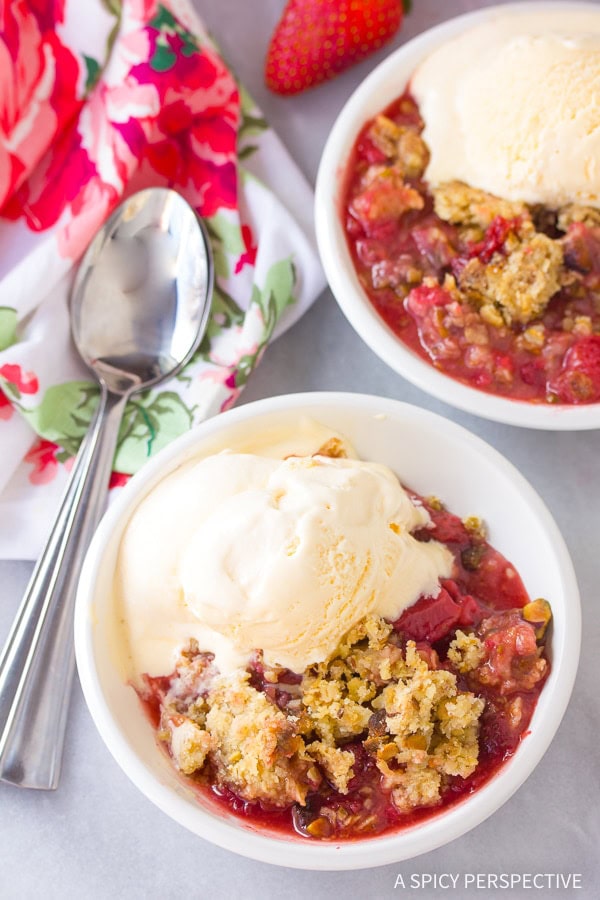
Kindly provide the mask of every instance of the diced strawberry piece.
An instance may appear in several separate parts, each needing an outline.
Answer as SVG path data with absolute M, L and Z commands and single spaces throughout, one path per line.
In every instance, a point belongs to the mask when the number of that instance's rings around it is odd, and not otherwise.
M 433 643 L 446 636 L 459 620 L 461 615 L 461 608 L 450 595 L 446 589 L 442 588 L 436 597 L 424 597 L 404 611 L 402 615 L 393 625 L 396 630 L 404 632 L 407 638 L 417 641 L 425 641 Z
M 543 387 L 546 382 L 546 374 L 542 359 L 535 359 L 537 360 L 525 363 L 520 367 L 519 372 L 521 378 L 524 383 L 532 386 Z
M 498 551 L 486 544 L 485 549 L 477 568 L 466 575 L 467 581 L 467 590 L 476 596 L 484 603 L 496 608 L 509 609 L 521 608 L 529 602 L 529 598 L 519 574 L 514 568 Z
M 441 582 L 442 586 L 447 592 L 454 601 L 460 604 L 463 598 L 460 590 L 456 582 L 452 579 L 446 579 Z
M 478 257 L 482 263 L 486 264 L 490 262 L 494 254 L 498 252 L 503 252 L 505 242 L 510 232 L 516 230 L 520 223 L 520 219 L 516 218 L 508 220 L 500 216 L 496 216 L 487 229 L 482 241 L 469 245 L 469 257 Z
M 485 616 L 488 611 L 481 606 L 475 598 L 468 594 L 463 594 L 454 580 L 450 579 L 446 579 L 442 581 L 442 586 L 450 595 L 454 601 L 461 606 L 460 615 L 457 624 L 463 626 L 470 626 L 479 621 Z
M 585 338 L 574 345 L 568 352 L 568 365 L 574 368 L 581 368 L 589 371 L 600 372 L 600 335 L 594 335 Z
M 482 621 L 477 633 L 484 646 L 485 659 L 473 674 L 474 678 L 482 684 L 495 687 L 502 696 L 521 690 L 531 690 L 547 673 L 547 662 L 539 656 L 534 626 L 522 618 L 519 610 L 510 610 L 502 613 L 495 613 Z
M 592 335 L 579 341 L 570 348 L 565 355 L 562 368 L 559 374 L 549 385 L 551 390 L 556 393 L 563 402 L 575 404 L 596 402 L 600 402 L 600 335 Z
M 569 228 L 566 236 L 562 239 L 565 264 L 570 268 L 585 274 L 593 272 L 600 273 L 600 227 L 590 227 L 582 223 L 573 223 Z
M 403 19 L 403 7 L 400 0 L 347 0 L 289 0 L 271 39 L 266 58 L 265 79 L 267 86 L 276 93 L 284 95 L 296 94 L 329 79 L 378 50 L 391 39 L 400 27 Z
M 356 149 L 357 155 L 359 159 L 364 159 L 370 164 L 381 164 L 386 162 L 387 158 L 383 151 L 377 147 L 369 136 L 365 134 L 359 141 Z
M 433 307 L 440 307 L 445 306 L 453 302 L 451 295 L 440 286 L 436 285 L 431 286 L 425 285 L 421 285 L 412 289 L 405 299 L 405 309 L 417 319 L 423 318 Z
M 356 218 L 351 215 L 347 215 L 346 218 L 345 224 L 348 235 L 354 238 L 359 238 L 365 233 L 361 225 Z
M 430 515 L 433 524 L 433 528 L 422 529 L 417 533 L 420 540 L 432 538 L 443 543 L 458 543 L 463 544 L 469 542 L 469 535 L 461 519 L 457 516 L 443 508 L 441 509 L 435 509 L 425 503 L 426 508 Z
M 485 388 L 489 387 L 492 383 L 493 379 L 492 374 L 488 371 L 482 371 L 474 374 L 473 379 L 473 383 L 477 386 L 481 388 Z
M 388 253 L 387 246 L 379 240 L 371 238 L 365 238 L 357 240 L 355 245 L 358 258 L 365 266 L 371 267 L 377 263 L 387 259 Z
M 412 236 L 420 255 L 426 259 L 434 268 L 439 269 L 449 266 L 452 260 L 456 255 L 456 250 L 452 245 L 448 236 L 441 227 L 435 225 L 424 228 L 416 228 L 412 230 Z
M 472 626 L 483 616 L 483 610 L 482 608 L 475 598 L 470 595 L 466 595 L 462 598 L 461 609 L 461 614 L 458 623 L 461 626 Z
M 391 174 L 385 178 L 374 182 L 360 193 L 356 195 L 351 204 L 351 211 L 370 235 L 373 225 L 384 223 L 397 220 L 408 211 L 422 209 L 424 204 L 422 196 L 413 188 L 403 182 L 395 173 L 390 170 Z

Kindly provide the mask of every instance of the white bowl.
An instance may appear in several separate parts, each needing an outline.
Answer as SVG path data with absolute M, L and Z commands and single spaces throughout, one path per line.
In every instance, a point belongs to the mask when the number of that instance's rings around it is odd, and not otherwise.
M 577 2 L 519 3 L 487 8 L 452 19 L 429 30 L 397 49 L 364 80 L 344 106 L 333 127 L 322 155 L 316 184 L 315 209 L 317 240 L 326 276 L 339 305 L 350 323 L 369 347 L 394 370 L 421 389 L 454 406 L 482 417 L 513 425 L 550 430 L 583 430 L 600 428 L 600 403 L 577 406 L 545 406 L 494 396 L 463 384 L 437 370 L 402 343 L 380 317 L 370 302 L 357 277 L 343 228 L 342 211 L 346 167 L 358 134 L 366 122 L 402 94 L 419 63 L 436 48 L 458 34 L 502 12 L 539 10 L 545 8 L 572 10 L 578 7 L 592 9 L 600 16 L 598 4 Z
M 171 444 L 130 481 L 103 519 L 87 555 L 80 580 L 75 619 L 75 639 L 78 668 L 85 698 L 100 734 L 119 765 L 139 789 L 164 812 L 196 834 L 220 846 L 261 861 L 308 869 L 354 869 L 401 861 L 440 846 L 471 829 L 500 807 L 531 773 L 552 740 L 567 705 L 577 669 L 580 638 L 580 611 L 577 584 L 568 552 L 556 526 L 543 503 L 519 472 L 491 447 L 461 427 L 427 411 L 389 399 L 341 393 L 316 393 L 284 396 L 256 402 L 213 418 Z M 513 757 L 489 783 L 457 805 L 411 828 L 379 837 L 345 843 L 314 843 L 307 839 L 266 833 L 203 799 L 181 780 L 156 742 L 154 732 L 133 689 L 126 684 L 115 656 L 113 636 L 115 613 L 112 585 L 120 537 L 135 507 L 156 483 L 190 456 L 216 451 L 238 435 L 273 425 L 292 425 L 306 415 L 346 435 L 363 458 L 388 464 L 407 485 L 420 492 L 440 496 L 458 515 L 480 514 L 488 524 L 491 543 L 516 565 L 532 597 L 545 596 L 552 604 L 554 619 L 551 647 L 552 668 L 532 718 L 529 734 Z

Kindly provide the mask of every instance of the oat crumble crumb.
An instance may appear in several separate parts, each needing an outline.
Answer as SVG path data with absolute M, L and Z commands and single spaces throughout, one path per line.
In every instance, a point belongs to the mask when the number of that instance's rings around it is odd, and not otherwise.
M 353 776 L 353 766 L 355 759 L 353 752 L 330 746 L 324 742 L 316 741 L 307 746 L 307 751 L 318 763 L 333 786 L 342 794 L 348 793 L 348 784 Z
M 209 733 L 184 716 L 174 716 L 168 721 L 166 730 L 169 735 L 171 753 L 176 765 L 184 774 L 189 775 L 202 768 L 211 748 L 211 739 Z
M 566 232 L 571 224 L 578 223 L 582 223 L 590 227 L 600 226 L 600 209 L 592 207 L 575 204 L 569 204 L 559 210 L 557 222 L 557 225 L 560 230 Z
M 210 710 L 207 716 L 207 728 L 213 740 L 211 759 L 220 783 L 231 786 L 241 798 L 249 801 L 262 800 L 276 806 L 285 806 L 293 802 L 303 803 L 310 786 L 306 777 L 313 761 L 306 754 L 304 740 L 298 735 L 294 719 L 283 714 L 263 693 L 249 685 L 247 673 L 239 673 L 233 676 L 218 679 L 210 697 Z
M 469 301 L 480 307 L 494 305 L 508 326 L 514 322 L 526 324 L 543 312 L 552 296 L 560 290 L 560 275 L 563 263 L 563 251 L 560 244 L 543 234 L 534 233 L 505 255 L 496 252 L 487 265 L 476 257 L 469 260 L 460 274 L 459 285 Z
M 462 673 L 469 672 L 477 667 L 483 659 L 485 654 L 481 641 L 475 635 L 467 634 L 461 630 L 457 630 L 455 639 L 450 644 L 448 652 L 448 658 L 455 667 Z
M 444 183 L 433 189 L 434 204 L 435 212 L 440 218 L 453 224 L 468 226 L 475 226 L 485 230 L 497 216 L 507 219 L 521 218 L 528 221 L 530 217 L 526 206 L 522 203 L 508 201 L 467 185 L 459 181 L 452 181 Z
M 469 516 L 463 519 L 463 524 L 468 533 L 472 536 L 484 540 L 487 538 L 487 529 L 483 520 L 476 516 Z
M 207 764 L 217 784 L 229 788 L 243 800 L 279 807 L 305 803 L 308 792 L 316 790 L 324 777 L 341 794 L 347 793 L 355 771 L 356 754 L 343 746 L 345 742 L 360 740 L 383 776 L 383 783 L 397 809 L 403 811 L 440 802 L 440 791 L 449 776 L 468 776 L 478 764 L 478 722 L 484 703 L 472 693 L 458 690 L 456 674 L 440 667 L 436 654 L 425 654 L 414 641 L 404 642 L 389 623 L 379 616 L 367 616 L 348 631 L 331 659 L 308 668 L 286 712 L 278 707 L 272 697 L 251 685 L 248 671 L 207 679 L 211 663 L 195 659 L 191 653 L 182 656 L 178 669 L 184 681 L 170 694 L 172 705 L 163 715 L 163 728 L 176 764 L 184 774 L 195 774 Z M 479 660 L 477 639 L 459 632 L 447 656 L 460 672 L 469 671 Z M 188 705 L 196 710 L 198 722 L 175 711 L 183 706 L 186 690 L 193 694 L 193 673 L 206 692 Z M 281 670 L 263 670 L 262 678 L 269 691 L 276 691 Z

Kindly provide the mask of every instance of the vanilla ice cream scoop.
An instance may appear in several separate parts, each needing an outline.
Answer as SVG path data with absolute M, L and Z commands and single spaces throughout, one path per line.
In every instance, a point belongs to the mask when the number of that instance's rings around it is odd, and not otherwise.
M 425 122 L 424 138 L 432 154 L 426 177 L 434 186 L 455 179 L 507 199 L 556 208 L 573 202 L 600 206 L 600 9 L 562 11 L 542 9 L 538 11 L 497 13 L 490 21 L 470 29 L 436 49 L 416 70 L 410 85 Z
M 374 463 L 325 457 L 291 457 L 283 460 L 227 451 L 185 465 L 160 482 L 135 511 L 122 540 L 118 568 L 123 616 L 127 626 L 134 673 L 165 674 L 172 670 L 177 652 L 193 636 L 202 650 L 214 652 L 216 664 L 223 673 L 247 664 L 255 650 L 262 650 L 266 662 L 301 672 L 309 665 L 329 658 L 347 630 L 370 612 L 393 619 L 422 595 L 437 596 L 440 578 L 451 574 L 452 554 L 439 542 L 418 542 L 410 532 L 429 523 L 427 510 L 413 503 L 389 468 Z

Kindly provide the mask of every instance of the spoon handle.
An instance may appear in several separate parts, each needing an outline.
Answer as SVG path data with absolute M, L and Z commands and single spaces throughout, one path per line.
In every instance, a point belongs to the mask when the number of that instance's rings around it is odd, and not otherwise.
M 73 612 L 76 589 L 85 552 L 104 509 L 108 484 L 121 419 L 127 396 L 109 392 L 103 386 L 97 411 L 81 446 L 56 520 L 45 548 L 35 568 L 0 659 L 0 778 L 17 786 L 49 790 L 58 787 L 65 730 L 74 668 L 73 633 Z

